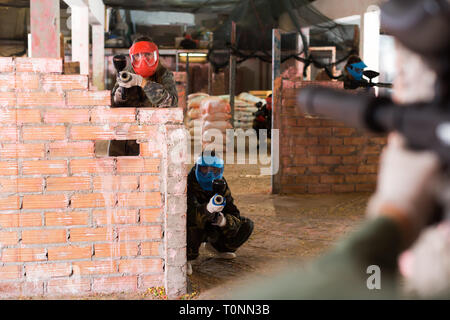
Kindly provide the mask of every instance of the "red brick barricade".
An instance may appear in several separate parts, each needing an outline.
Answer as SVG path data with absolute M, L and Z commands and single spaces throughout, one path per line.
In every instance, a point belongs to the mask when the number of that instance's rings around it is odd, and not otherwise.
M 185 265 L 186 174 L 183 149 L 180 145 L 186 145 L 186 138 L 182 133 L 183 109 L 129 108 L 110 108 L 110 91 L 89 91 L 87 75 L 63 75 L 61 59 L 27 58 L 0 58 L 0 298 L 25 296 L 86 295 L 95 293 L 138 292 L 154 286 L 164 286 L 170 298 L 184 294 L 186 289 Z M 109 157 L 96 154 L 95 146 L 97 140 L 136 140 L 140 145 L 140 155 L 131 157 Z
M 304 86 L 312 84 L 338 88 L 342 88 L 342 82 L 330 81 L 302 81 L 296 82 L 283 79 L 282 88 L 281 122 L 280 143 L 280 157 L 281 193 L 331 193 L 373 191 L 375 187 L 379 156 L 382 148 L 386 143 L 386 137 L 359 132 L 354 128 L 347 127 L 342 123 L 321 117 L 313 117 L 299 113 L 296 98 L 297 94 Z
M 177 90 L 178 96 L 178 106 L 184 110 L 186 110 L 187 106 L 186 88 L 187 82 L 187 73 L 185 72 L 173 72 Z

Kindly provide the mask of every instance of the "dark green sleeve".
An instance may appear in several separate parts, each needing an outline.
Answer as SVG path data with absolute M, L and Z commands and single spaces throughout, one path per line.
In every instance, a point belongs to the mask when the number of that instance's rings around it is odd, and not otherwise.
M 163 75 L 160 83 L 152 81 L 148 81 L 144 87 L 143 90 L 151 104 L 156 107 L 166 108 L 169 107 L 177 107 L 178 103 L 178 96 L 176 88 L 176 84 L 173 75 L 171 71 L 167 70 Z
M 234 203 L 234 200 L 231 194 L 231 190 L 229 188 L 227 183 L 227 187 L 224 193 L 224 197 L 226 198 L 226 206 L 222 212 L 227 221 L 225 226 L 222 229 L 225 236 L 229 237 L 233 237 L 238 231 L 241 225 L 240 212 Z
M 395 222 L 386 217 L 381 217 L 374 220 L 365 222 L 363 226 L 349 237 L 339 242 L 337 246 L 316 260 L 304 266 L 292 266 L 287 268 L 277 276 L 262 282 L 252 284 L 250 289 L 236 295 L 231 299 L 379 299 L 391 299 L 397 297 L 395 283 L 397 257 L 401 249 L 401 242 L 400 231 Z M 373 265 L 378 266 L 380 270 L 381 289 L 369 289 L 366 282 L 373 273 L 368 271 L 368 267 Z
M 197 199 L 195 195 L 191 192 L 187 192 L 187 217 L 188 221 L 187 222 L 188 226 L 196 226 L 199 228 L 204 229 L 207 219 L 205 213 L 206 208 L 206 204 L 200 204 Z

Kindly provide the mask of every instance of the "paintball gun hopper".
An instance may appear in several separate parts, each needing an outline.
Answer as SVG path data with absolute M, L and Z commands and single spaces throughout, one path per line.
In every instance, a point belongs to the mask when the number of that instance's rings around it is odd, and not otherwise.
M 123 55 L 115 55 L 113 58 L 113 62 L 114 66 L 118 73 L 119 73 L 124 70 L 127 64 L 127 61 L 125 56 Z

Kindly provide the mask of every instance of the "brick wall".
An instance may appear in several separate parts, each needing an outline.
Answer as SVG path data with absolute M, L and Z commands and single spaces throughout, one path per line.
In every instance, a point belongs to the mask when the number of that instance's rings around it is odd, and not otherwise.
M 305 115 L 299 112 L 297 107 L 296 96 L 299 90 L 304 86 L 312 83 L 337 88 L 342 88 L 342 82 L 323 81 L 304 81 L 296 82 L 289 80 L 283 80 L 282 85 L 281 127 L 280 134 L 280 177 L 281 185 L 280 192 L 285 193 L 328 193 L 373 191 L 375 187 L 379 155 L 382 148 L 386 143 L 386 137 L 359 132 L 354 128 L 347 127 L 342 123 L 321 117 L 313 117 Z
M 187 108 L 186 88 L 187 84 L 187 73 L 185 72 L 173 72 L 177 90 L 178 96 L 178 106 L 184 110 Z
M 61 59 L 0 58 L 0 298 L 43 295 L 48 296 L 140 291 L 155 286 L 164 286 L 170 298 L 186 293 L 185 265 L 186 171 L 182 163 L 185 151 L 176 149 L 180 145 L 186 145 L 182 129 L 183 109 L 160 109 L 110 108 L 110 91 L 89 91 L 87 76 L 62 74 L 62 63 Z M 100 157 L 95 155 L 95 140 L 136 139 L 141 145 L 140 155 L 133 157 Z

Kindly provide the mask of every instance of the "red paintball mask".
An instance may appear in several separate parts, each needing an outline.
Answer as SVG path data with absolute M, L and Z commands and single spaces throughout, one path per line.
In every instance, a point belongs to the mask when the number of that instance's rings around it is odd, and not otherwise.
M 132 45 L 129 50 L 130 57 L 134 71 L 138 74 L 145 78 L 152 76 L 155 73 L 158 66 L 159 59 L 159 55 L 158 48 L 153 42 L 143 41 L 139 41 Z

